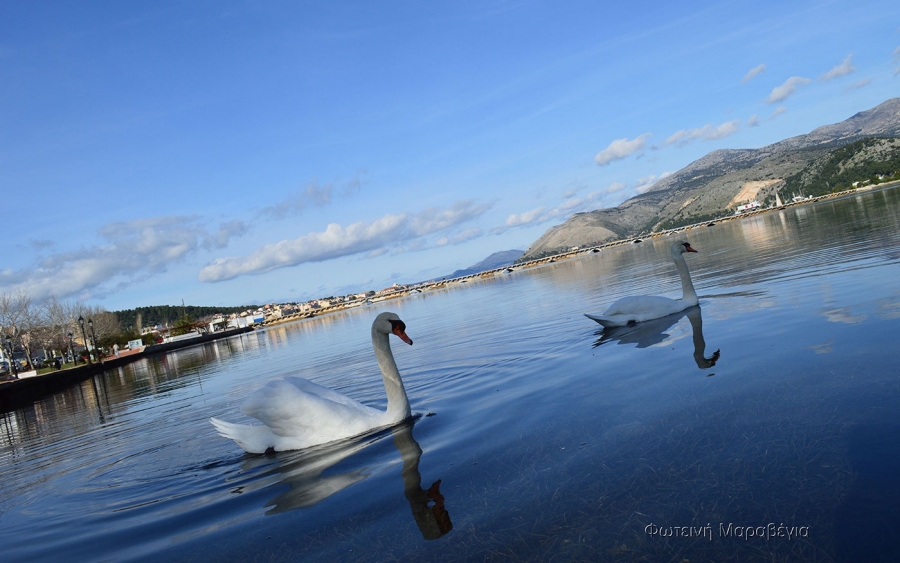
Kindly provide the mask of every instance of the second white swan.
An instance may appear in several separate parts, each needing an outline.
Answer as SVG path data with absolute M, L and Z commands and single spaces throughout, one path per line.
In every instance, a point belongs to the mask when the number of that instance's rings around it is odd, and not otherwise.
M 599 323 L 605 327 L 618 327 L 658 318 L 680 312 L 689 307 L 697 305 L 699 301 L 691 280 L 687 265 L 684 259 L 684 253 L 697 253 L 688 242 L 679 241 L 672 244 L 671 249 L 671 254 L 681 279 L 683 294 L 682 299 L 674 299 L 658 296 L 628 296 L 615 301 L 603 314 L 584 314 L 589 318 Z
M 385 312 L 377 316 L 371 328 L 372 343 L 382 375 L 387 395 L 387 410 L 383 411 L 362 404 L 340 393 L 299 377 L 289 377 L 269 383 L 249 396 L 242 406 L 241 413 L 260 420 L 264 425 L 247 425 L 231 423 L 214 418 L 209 419 L 221 436 L 232 439 L 248 453 L 260 453 L 300 449 L 362 434 L 374 429 L 393 425 L 410 417 L 411 412 L 408 398 L 390 347 L 389 335 L 393 334 L 412 346 L 412 341 L 406 334 L 406 325 L 395 313 Z

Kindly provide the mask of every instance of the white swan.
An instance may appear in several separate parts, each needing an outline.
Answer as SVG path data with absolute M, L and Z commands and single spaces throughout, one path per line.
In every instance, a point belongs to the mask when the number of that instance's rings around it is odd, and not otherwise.
M 395 313 L 385 312 L 378 315 L 372 325 L 371 334 L 376 358 L 382 373 L 387 396 L 387 410 L 383 411 L 366 406 L 342 394 L 299 377 L 289 377 L 269 383 L 249 396 L 242 406 L 241 412 L 262 422 L 264 426 L 235 424 L 213 418 L 209 419 L 221 436 L 231 439 L 249 453 L 260 453 L 300 449 L 362 434 L 373 429 L 390 426 L 409 418 L 411 414 L 408 398 L 392 353 L 388 337 L 392 333 L 411 346 L 413 341 L 405 334 L 406 325 Z
M 672 258 L 678 270 L 682 284 L 683 295 L 681 299 L 673 299 L 657 296 L 628 296 L 615 301 L 602 315 L 584 314 L 589 318 L 608 328 L 627 325 L 658 318 L 680 312 L 687 308 L 698 304 L 698 298 L 693 286 L 690 275 L 683 254 L 687 252 L 696 252 L 688 242 L 679 241 L 672 244 L 671 249 Z

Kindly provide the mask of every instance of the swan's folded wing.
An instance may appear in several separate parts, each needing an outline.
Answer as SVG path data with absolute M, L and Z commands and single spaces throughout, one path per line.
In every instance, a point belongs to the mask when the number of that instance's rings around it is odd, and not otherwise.
M 359 403 L 351 398 L 341 393 L 334 390 L 315 383 L 303 378 L 295 376 L 286 376 L 284 381 L 294 386 L 301 391 L 315 395 L 332 402 L 340 404 L 355 405 L 359 405 Z
M 628 315 L 638 317 L 656 318 L 677 312 L 684 308 L 681 301 L 659 296 L 628 296 L 620 299 L 615 302 L 603 313 L 602 317 L 608 317 L 620 315 Z
M 619 326 L 616 320 L 599 314 L 589 314 L 585 313 L 584 315 L 588 318 L 595 321 L 600 324 L 608 328 Z
M 373 414 L 378 412 L 334 391 L 300 378 L 291 378 L 293 381 L 283 380 L 272 381 L 249 396 L 242 406 L 241 410 L 243 414 L 257 419 L 270 428 L 275 435 L 282 436 L 307 435 L 311 437 L 322 435 L 336 438 L 354 435 L 369 429 Z

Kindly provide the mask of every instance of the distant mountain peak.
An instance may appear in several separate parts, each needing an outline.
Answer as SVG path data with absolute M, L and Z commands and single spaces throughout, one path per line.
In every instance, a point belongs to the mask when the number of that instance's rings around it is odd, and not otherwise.
M 449 279 L 470 275 L 511 265 L 526 252 L 522 250 L 508 250 L 495 252 L 476 264 L 464 269 L 456 271 L 445 277 Z
M 550 228 L 525 251 L 523 258 L 534 259 L 577 246 L 586 246 L 648 233 L 668 226 L 690 224 L 733 213 L 733 203 L 751 191 L 762 204 L 767 199 L 774 202 L 776 194 L 787 195 L 817 179 L 828 190 L 837 187 L 828 181 L 846 183 L 847 175 L 824 178 L 821 174 L 838 155 L 834 151 L 864 139 L 900 137 L 900 98 L 894 98 L 839 123 L 819 127 L 807 134 L 794 137 L 757 149 L 722 149 L 714 150 L 675 173 L 658 181 L 647 191 L 623 202 L 616 207 L 575 214 L 563 223 Z M 892 162 L 894 148 L 883 146 L 870 149 L 861 148 L 857 160 L 845 163 L 861 172 L 871 169 L 871 163 Z

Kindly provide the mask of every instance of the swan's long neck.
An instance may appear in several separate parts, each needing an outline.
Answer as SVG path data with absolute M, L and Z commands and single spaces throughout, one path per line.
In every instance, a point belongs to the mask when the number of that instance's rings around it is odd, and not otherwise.
M 372 333 L 372 341 L 377 361 L 381 370 L 387 396 L 387 416 L 391 422 L 397 422 L 410 416 L 411 412 L 408 398 L 392 353 L 388 335 L 373 328 Z
M 683 294 L 682 301 L 689 306 L 697 305 L 699 302 L 696 292 L 694 288 L 688 268 L 684 258 L 683 254 L 679 253 L 673 255 L 673 260 L 679 273 L 681 279 Z

